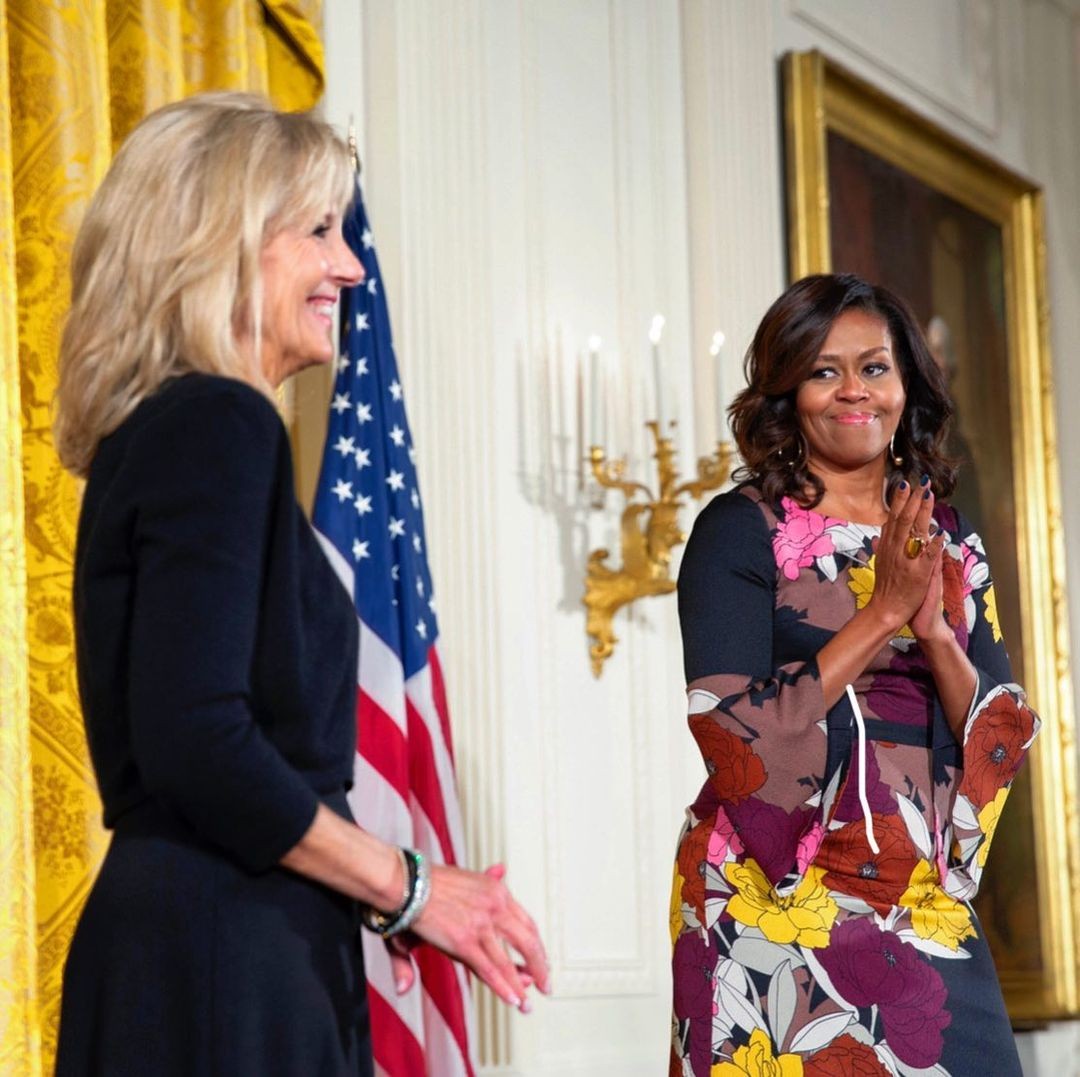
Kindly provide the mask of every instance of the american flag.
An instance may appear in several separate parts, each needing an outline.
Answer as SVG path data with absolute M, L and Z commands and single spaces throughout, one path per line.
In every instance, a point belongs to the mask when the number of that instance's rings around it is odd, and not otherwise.
M 392 341 L 388 309 L 372 236 L 358 183 L 356 195 L 344 222 L 344 238 L 364 265 L 365 281 L 341 294 L 341 342 L 313 522 L 329 559 L 354 601 L 360 626 L 355 783 L 349 800 L 358 825 L 385 840 L 421 850 L 436 863 L 460 863 L 464 850 L 447 705 L 437 645 L 438 629 L 413 446 Z M 413 950 L 419 981 L 404 997 L 396 995 L 385 945 L 376 935 L 363 932 L 376 1067 L 390 1077 L 455 1077 L 475 1074 L 468 1036 L 472 1021 L 469 983 L 464 969 L 427 945 Z

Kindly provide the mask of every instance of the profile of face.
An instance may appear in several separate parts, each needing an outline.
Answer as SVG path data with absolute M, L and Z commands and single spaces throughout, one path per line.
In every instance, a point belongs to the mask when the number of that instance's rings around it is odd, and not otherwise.
M 903 415 L 906 394 L 886 319 L 874 313 L 855 308 L 842 312 L 834 322 L 808 376 L 798 388 L 795 401 L 799 424 L 807 445 L 810 463 L 823 470 L 852 471 L 883 457 Z
M 329 212 L 309 227 L 290 226 L 278 232 L 262 248 L 260 259 L 263 291 L 261 356 L 262 370 L 269 383 L 276 388 L 287 378 L 307 367 L 330 362 L 335 354 L 333 335 L 333 310 L 341 288 L 355 285 L 363 279 L 363 268 L 344 240 L 339 215 Z

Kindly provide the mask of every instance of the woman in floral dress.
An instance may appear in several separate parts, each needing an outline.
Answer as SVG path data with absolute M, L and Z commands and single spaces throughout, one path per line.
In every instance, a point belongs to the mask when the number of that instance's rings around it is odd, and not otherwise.
M 828 1075 L 1017 1075 L 1021 1073 L 995 970 L 971 904 L 1007 791 L 1040 725 L 1011 676 L 982 541 L 944 500 L 954 486 L 954 469 L 942 452 L 951 406 L 940 374 L 905 303 L 849 274 L 799 281 L 775 302 L 758 329 L 747 362 L 748 384 L 731 409 L 746 482 L 711 502 L 698 519 L 685 554 L 678 586 L 691 727 L 709 773 L 680 838 L 670 922 L 674 945 L 673 1077 L 824 1077 Z

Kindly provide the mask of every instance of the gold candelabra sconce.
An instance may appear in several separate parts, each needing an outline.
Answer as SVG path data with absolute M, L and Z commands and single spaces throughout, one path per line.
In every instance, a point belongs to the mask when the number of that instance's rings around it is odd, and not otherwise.
M 660 493 L 655 497 L 647 484 L 625 479 L 626 459 L 607 460 L 603 447 L 593 444 L 588 455 L 593 476 L 601 488 L 622 491 L 628 501 L 621 515 L 620 535 L 622 564 L 617 567 L 608 566 L 609 550 L 595 549 L 588 556 L 583 603 L 587 609 L 586 633 L 592 640 L 589 646 L 593 675 L 599 677 L 618 640 L 613 631 L 613 619 L 618 609 L 644 596 L 668 594 L 677 586 L 670 573 L 671 551 L 687 539 L 679 527 L 678 516 L 686 493 L 696 499 L 722 486 L 730 476 L 733 447 L 721 441 L 712 455 L 698 458 L 696 479 L 680 483 L 672 440 L 662 435 L 659 421 L 645 423 L 653 438 Z

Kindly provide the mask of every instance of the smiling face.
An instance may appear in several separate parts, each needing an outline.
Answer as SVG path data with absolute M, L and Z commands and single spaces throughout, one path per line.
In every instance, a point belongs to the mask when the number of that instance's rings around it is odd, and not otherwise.
M 828 471 L 850 471 L 878 462 L 884 470 L 885 453 L 903 414 L 906 396 L 887 323 L 880 315 L 853 308 L 841 314 L 833 324 L 810 373 L 797 390 L 796 403 L 799 424 L 807 444 L 811 469 Z
M 263 246 L 260 258 L 263 291 L 261 357 L 262 370 L 269 383 L 276 388 L 286 378 L 309 366 L 331 361 L 335 353 L 333 338 L 333 308 L 341 288 L 352 286 L 363 279 L 363 268 L 343 239 L 340 219 L 336 213 L 327 213 L 311 227 L 288 227 L 279 232 Z

